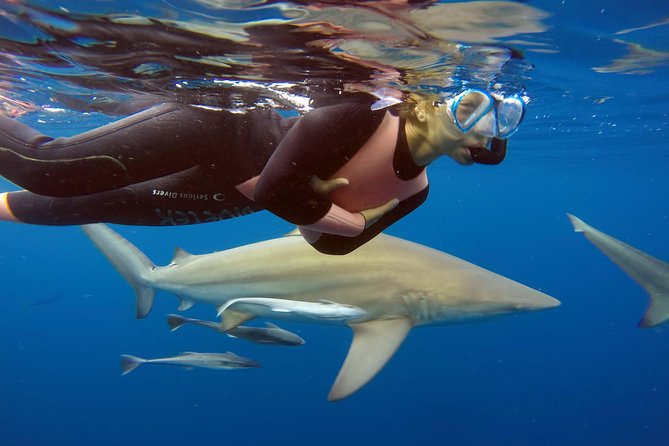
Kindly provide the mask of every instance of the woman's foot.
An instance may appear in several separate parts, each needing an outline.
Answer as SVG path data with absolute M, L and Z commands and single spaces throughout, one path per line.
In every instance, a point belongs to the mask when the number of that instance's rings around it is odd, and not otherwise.
M 3 192 L 5 193 L 0 193 L 0 221 L 5 221 L 18 222 L 18 221 L 12 212 L 9 206 L 8 199 L 8 192 Z

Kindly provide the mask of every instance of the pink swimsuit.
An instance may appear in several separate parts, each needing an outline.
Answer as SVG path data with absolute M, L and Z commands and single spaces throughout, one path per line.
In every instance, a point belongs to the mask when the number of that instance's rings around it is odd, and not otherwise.
M 332 202 L 330 209 L 323 217 L 314 223 L 306 225 L 299 225 L 300 231 L 308 241 L 314 242 L 324 233 L 352 237 L 361 234 L 365 227 L 366 222 L 360 211 L 380 206 L 395 198 L 401 201 L 425 189 L 429 183 L 424 169 L 417 177 L 406 180 L 398 178 L 394 166 L 393 160 L 398 140 L 400 118 L 386 112 L 381 124 L 367 141 L 349 161 L 328 179 L 347 178 L 350 183 L 330 193 L 328 197 Z M 259 177 L 255 177 L 237 186 L 238 190 L 252 200 Z

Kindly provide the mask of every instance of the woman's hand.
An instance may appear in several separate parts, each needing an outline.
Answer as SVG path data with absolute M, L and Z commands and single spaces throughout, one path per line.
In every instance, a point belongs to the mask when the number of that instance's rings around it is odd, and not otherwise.
M 347 178 L 343 177 L 334 178 L 330 180 L 323 180 L 314 174 L 311 179 L 311 184 L 314 191 L 322 195 L 326 195 L 340 188 L 349 184 L 349 180 Z M 359 213 L 365 218 L 365 228 L 370 227 L 384 215 L 394 209 L 399 203 L 399 199 L 394 198 L 382 205 L 372 208 L 359 211 Z
M 323 180 L 314 174 L 311 179 L 311 186 L 315 192 L 322 195 L 326 195 L 340 188 L 349 184 L 349 179 L 342 177 L 336 178 L 329 180 Z
M 369 227 L 377 221 L 384 215 L 394 209 L 399 203 L 399 199 L 395 198 L 390 200 L 384 204 L 380 206 L 360 211 L 359 212 L 365 219 L 365 228 Z

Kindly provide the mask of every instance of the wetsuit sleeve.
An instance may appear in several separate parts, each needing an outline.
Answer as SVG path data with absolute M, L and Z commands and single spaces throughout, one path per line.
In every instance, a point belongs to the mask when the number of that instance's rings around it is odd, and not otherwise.
M 260 175 L 254 195 L 256 203 L 280 217 L 297 225 L 312 225 L 333 211 L 330 215 L 340 219 L 339 223 L 345 227 L 350 224 L 351 230 L 358 234 L 364 226 L 364 220 L 360 220 L 361 214 L 354 214 L 342 209 L 333 209 L 333 203 L 326 197 L 314 191 L 311 182 L 313 175 L 326 180 L 349 161 L 371 136 L 380 124 L 385 114 L 385 110 L 374 112 L 370 110 L 370 104 L 365 102 L 355 102 L 322 107 L 309 112 L 295 124 L 281 142 L 271 157 Z
M 399 203 L 397 207 L 383 216 L 376 222 L 367 228 L 360 234 L 354 237 L 347 237 L 338 235 L 323 233 L 314 241 L 310 242 L 312 246 L 322 253 L 338 255 L 348 254 L 369 241 L 394 223 L 413 211 L 425 201 L 429 192 L 429 185 L 425 189 Z

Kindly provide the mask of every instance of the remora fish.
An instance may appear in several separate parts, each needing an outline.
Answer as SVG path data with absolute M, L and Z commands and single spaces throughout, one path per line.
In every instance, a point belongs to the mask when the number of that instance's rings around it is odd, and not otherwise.
M 298 335 L 269 322 L 266 322 L 266 327 L 255 327 L 239 326 L 226 332 L 219 323 L 184 317 L 180 315 L 170 314 L 168 317 L 168 324 L 173 332 L 185 324 L 197 325 L 209 328 L 219 332 L 223 332 L 230 336 L 262 344 L 284 345 L 291 346 L 302 345 L 306 342 Z
M 262 366 L 257 362 L 237 355 L 231 352 L 221 353 L 210 353 L 184 352 L 183 354 L 172 357 L 152 359 L 145 359 L 130 355 L 121 355 L 121 369 L 124 376 L 143 364 L 158 364 L 179 366 L 189 368 L 229 369 L 250 368 L 257 368 Z
M 229 300 L 218 308 L 218 315 L 226 314 L 222 324 L 222 330 L 230 330 L 249 319 L 259 317 L 289 320 L 295 322 L 311 322 L 340 325 L 351 323 L 367 319 L 367 313 L 359 307 L 323 300 L 316 302 L 310 302 L 271 298 L 238 298 Z
M 365 311 L 365 318 L 348 324 L 353 330 L 353 340 L 347 356 L 329 394 L 329 400 L 339 400 L 352 394 L 374 377 L 398 348 L 412 327 L 422 325 L 459 322 L 477 318 L 559 306 L 559 301 L 547 295 L 450 255 L 418 244 L 382 234 L 351 253 L 342 256 L 326 255 L 317 252 L 301 237 L 284 237 L 205 255 L 191 255 L 178 248 L 171 264 L 165 267 L 156 267 L 132 244 L 103 224 L 83 226 L 86 233 L 137 292 L 137 317 L 144 317 L 150 312 L 157 289 L 174 293 L 184 301 L 209 303 L 218 307 L 232 299 L 259 297 L 316 303 L 324 300 L 357 307 Z
M 655 326 L 669 320 L 669 264 L 661 261 L 594 228 L 571 214 L 567 214 L 576 232 L 580 232 L 608 257 L 622 269 L 648 293 L 650 298 L 648 307 L 638 325 L 643 328 Z

